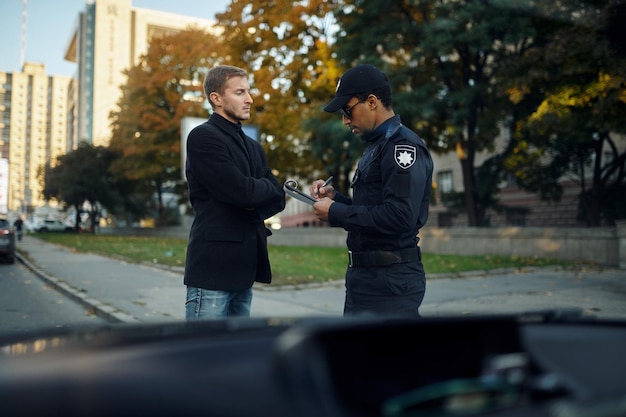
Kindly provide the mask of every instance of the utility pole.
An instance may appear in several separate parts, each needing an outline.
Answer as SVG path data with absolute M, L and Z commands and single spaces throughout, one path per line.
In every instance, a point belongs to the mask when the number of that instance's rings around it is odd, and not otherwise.
M 22 18 L 21 35 L 20 63 L 20 71 L 22 71 L 24 66 L 25 60 L 26 38 L 26 34 L 27 12 L 27 0 L 23 0 Z

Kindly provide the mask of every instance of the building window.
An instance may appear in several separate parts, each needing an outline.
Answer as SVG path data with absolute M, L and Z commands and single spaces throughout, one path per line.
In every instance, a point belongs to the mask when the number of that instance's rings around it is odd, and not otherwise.
M 516 187 L 517 185 L 517 181 L 515 175 L 512 173 L 508 173 L 507 172 L 505 181 L 506 183 L 505 187 Z
M 453 191 L 453 179 L 451 169 L 446 171 L 441 171 L 437 173 L 437 180 L 439 191 L 442 193 L 448 193 Z

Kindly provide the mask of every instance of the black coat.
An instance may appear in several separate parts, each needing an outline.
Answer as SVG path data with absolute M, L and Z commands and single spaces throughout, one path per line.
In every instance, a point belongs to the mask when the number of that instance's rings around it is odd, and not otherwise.
M 285 192 L 269 168 L 265 153 L 259 143 L 243 134 L 241 127 L 214 113 L 206 122 L 194 128 L 187 137 L 186 173 L 190 200 L 195 215 L 190 231 L 184 278 L 185 285 L 212 290 L 243 290 L 251 287 L 255 281 L 266 283 L 271 283 L 271 272 L 267 249 L 267 236 L 272 233 L 264 226 L 264 220 L 283 210 L 285 206 Z

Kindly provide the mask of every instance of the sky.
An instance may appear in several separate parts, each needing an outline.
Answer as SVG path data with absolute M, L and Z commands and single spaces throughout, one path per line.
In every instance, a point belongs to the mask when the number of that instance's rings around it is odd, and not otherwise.
M 27 5 L 25 50 L 24 61 L 45 64 L 47 75 L 55 75 L 74 76 L 77 64 L 66 61 L 62 58 L 76 24 L 79 13 L 85 10 L 86 0 L 26 0 Z M 11 72 L 21 71 L 22 21 L 24 0 L 0 0 L 0 37 L 3 41 L 0 51 L 0 71 Z M 224 12 L 231 0 L 132 0 L 133 7 L 150 9 L 213 20 L 216 13 Z

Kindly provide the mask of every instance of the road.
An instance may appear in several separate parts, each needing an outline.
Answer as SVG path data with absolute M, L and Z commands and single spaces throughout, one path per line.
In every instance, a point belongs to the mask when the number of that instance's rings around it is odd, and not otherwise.
M 104 324 L 107 322 L 76 302 L 55 290 L 20 263 L 10 265 L 5 263 L 0 264 L 0 334 L 15 333 L 34 333 L 39 329 L 62 328 L 71 328 L 76 326 Z
M 594 268 L 570 269 L 530 268 L 526 270 L 501 272 L 493 271 L 486 275 L 468 273 L 462 278 L 433 279 L 427 282 L 426 295 L 420 311 L 423 316 L 437 316 L 449 314 L 475 314 L 514 313 L 555 309 L 579 309 L 583 314 L 608 319 L 626 319 L 626 272 L 622 270 Z

